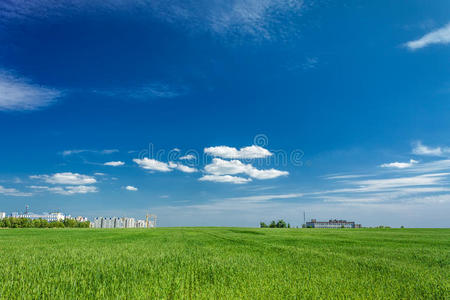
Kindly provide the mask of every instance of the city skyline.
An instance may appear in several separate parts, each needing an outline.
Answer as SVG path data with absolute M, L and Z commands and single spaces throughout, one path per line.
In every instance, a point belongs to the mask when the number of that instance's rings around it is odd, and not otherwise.
M 408 14 L 404 13 L 406 4 L 387 1 L 373 3 L 273 0 L 209 1 L 146 1 L 135 3 L 123 1 L 37 1 L 30 3 L 12 0 L 0 3 L 0 121 L 2 143 L 0 150 L 0 211 L 12 212 L 29 205 L 36 211 L 63 211 L 93 219 L 99 216 L 140 217 L 149 212 L 158 215 L 158 226 L 257 226 L 261 220 L 283 219 L 294 226 L 303 224 L 303 211 L 311 219 L 352 219 L 366 226 L 449 227 L 450 195 L 450 67 L 450 3 L 443 1 L 428 2 L 416 0 L 408 3 Z

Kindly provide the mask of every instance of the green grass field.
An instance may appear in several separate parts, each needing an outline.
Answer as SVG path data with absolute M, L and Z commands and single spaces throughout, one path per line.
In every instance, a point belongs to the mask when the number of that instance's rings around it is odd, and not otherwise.
M 318 299 L 343 298 L 416 299 L 420 298 L 437 299 L 450 299 L 450 229 L 356 229 L 352 230 L 213 228 L 159 228 L 155 229 L 112 229 L 108 230 L 80 229 L 0 229 L 0 299 L 61 299 L 112 298 L 116 299 L 193 298 L 223 298 L 283 299 L 287 298 Z

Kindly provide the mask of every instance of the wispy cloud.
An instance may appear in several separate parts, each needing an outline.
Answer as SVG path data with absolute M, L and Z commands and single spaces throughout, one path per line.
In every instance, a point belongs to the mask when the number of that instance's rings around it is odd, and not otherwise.
M 440 159 L 442 160 L 437 160 L 419 164 L 407 169 L 407 170 L 404 171 L 418 173 L 437 172 L 446 171 L 450 171 L 450 159 Z
M 333 174 L 331 175 L 327 175 L 323 177 L 330 180 L 337 179 L 351 179 L 365 177 L 369 177 L 374 175 L 366 174 Z
M 410 41 L 405 44 L 406 47 L 412 50 L 415 50 L 426 47 L 433 44 L 449 44 L 450 42 L 450 23 L 445 26 L 429 33 L 420 38 L 416 40 Z
M 32 196 L 32 193 L 24 192 L 22 192 L 14 188 L 5 188 L 5 187 L 0 185 L 0 194 L 2 194 L 8 196 L 20 196 L 18 197 Z
M 35 83 L 28 79 L 9 72 L 3 71 L 0 70 L 0 111 L 30 111 L 40 109 L 48 106 L 54 103 L 58 98 L 62 96 L 62 92 L 55 89 L 49 88 Z
M 160 21 L 193 32 L 207 32 L 219 36 L 227 37 L 244 36 L 259 39 L 265 39 L 288 38 L 289 34 L 293 35 L 298 29 L 291 23 L 291 17 L 296 17 L 302 14 L 304 6 L 302 0 L 160 0 L 132 2 L 119 0 L 101 1 L 77 0 L 78 1 L 63 0 L 56 2 L 51 0 L 29 1 L 13 1 L 0 1 L 0 19 L 5 23 L 17 20 L 22 21 L 33 21 L 51 18 L 62 18 L 75 15 L 113 15 L 123 12 L 146 14 L 148 18 Z
M 119 152 L 119 150 L 117 149 L 110 149 L 98 150 L 80 149 L 76 149 L 72 150 L 65 150 L 61 152 L 61 155 L 66 156 L 68 156 L 83 153 L 88 153 L 103 154 L 108 155 L 106 154 L 111 154 Z
M 286 199 L 299 198 L 303 196 L 303 194 L 299 193 L 292 193 L 290 194 L 272 194 L 260 195 L 241 197 L 235 197 L 224 199 L 226 201 L 237 201 L 256 202 L 264 202 L 272 200 L 282 199 Z
M 187 93 L 187 88 L 183 86 L 175 86 L 163 83 L 149 83 L 151 84 L 140 85 L 142 86 L 124 88 L 104 89 L 99 89 L 93 90 L 94 93 L 101 94 L 107 96 L 114 97 L 118 97 L 126 99 L 142 100 L 142 101 L 159 98 L 173 98 L 181 96 Z

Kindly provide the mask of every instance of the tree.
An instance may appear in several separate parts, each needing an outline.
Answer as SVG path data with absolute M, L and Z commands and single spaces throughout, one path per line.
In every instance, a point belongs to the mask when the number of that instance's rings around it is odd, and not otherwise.
M 65 227 L 69 227 L 73 228 L 74 227 L 78 227 L 77 224 L 78 226 L 77 222 L 78 223 L 76 220 L 67 218 L 67 220 L 66 218 L 63 222 Z
M 268 228 L 268 225 L 264 222 L 260 222 L 260 228 Z
M 279 228 L 287 228 L 287 225 L 285 221 L 284 220 L 280 220 L 276 223 L 276 227 Z
M 277 226 L 276 222 L 274 221 L 272 221 L 269 226 L 271 228 L 276 228 Z

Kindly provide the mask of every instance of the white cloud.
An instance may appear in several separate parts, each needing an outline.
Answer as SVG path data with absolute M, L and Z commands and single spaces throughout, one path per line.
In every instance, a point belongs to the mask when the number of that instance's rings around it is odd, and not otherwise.
M 121 161 L 112 161 L 104 163 L 104 165 L 108 166 L 112 166 L 115 167 L 124 165 L 125 163 Z
M 66 195 L 82 194 L 93 193 L 98 192 L 97 188 L 94 186 L 76 185 L 78 186 L 67 186 L 63 187 L 59 186 L 55 187 L 41 186 L 30 186 L 29 188 L 40 191 L 47 191 L 55 194 Z
M 412 167 L 413 165 L 418 163 L 418 161 L 412 159 L 411 158 L 409 162 L 395 162 L 382 164 L 381 167 L 386 168 L 397 168 L 402 169 Z
M 442 156 L 446 153 L 450 153 L 450 149 L 448 148 L 434 147 L 434 148 L 423 145 L 419 140 L 419 143 L 418 141 L 413 149 L 413 154 L 419 155 L 432 156 Z
M 25 196 L 32 196 L 32 193 L 23 192 L 16 190 L 18 189 L 12 188 L 6 188 L 0 185 L 0 194 L 2 194 L 8 196 L 20 196 L 18 197 Z
M 450 23 L 445 26 L 441 28 L 431 32 L 425 35 L 419 39 L 407 42 L 405 46 L 412 50 L 420 49 L 433 44 L 449 44 L 450 42 Z
M 154 159 L 144 158 L 142 159 L 133 159 L 133 161 L 139 165 L 142 168 L 146 170 L 150 170 L 164 172 L 168 172 L 172 171 L 172 170 L 167 163 L 161 162 Z
M 50 105 L 55 102 L 58 98 L 62 96 L 61 92 L 55 89 L 48 88 L 34 83 L 27 79 L 19 77 L 11 73 L 0 70 L 0 111 L 27 111 L 36 110 Z
M 420 186 L 433 185 L 441 183 L 444 178 L 450 174 L 448 173 L 435 173 L 431 174 L 427 174 L 410 177 L 391 178 L 383 179 L 377 179 L 363 180 L 355 181 L 355 184 L 360 186 L 367 190 L 376 190 L 392 188 L 411 186 Z
M 172 162 L 169 162 L 169 167 L 173 169 L 177 169 L 178 170 L 187 173 L 193 173 L 199 171 L 195 168 L 191 167 L 185 165 Z
M 94 175 L 99 176 L 105 176 L 106 174 L 105 173 L 97 172 L 95 173 L 94 174 Z
M 126 190 L 131 191 L 138 191 L 138 188 L 137 188 L 133 186 L 129 186 L 129 185 L 125 187 Z
M 272 153 L 266 149 L 255 145 L 251 145 L 253 146 L 244 147 L 239 150 L 233 147 L 223 146 L 209 147 L 204 149 L 204 152 L 209 155 L 219 157 L 231 159 L 249 159 L 262 158 L 267 157 L 272 155 Z
M 178 159 L 182 160 L 192 160 L 196 158 L 194 155 L 190 154 L 184 156 L 182 156 Z
M 92 184 L 97 182 L 95 178 L 91 176 L 68 172 L 63 172 L 65 173 L 56 173 L 52 175 L 34 175 L 29 177 L 32 179 L 39 179 L 51 184 L 74 185 L 81 185 Z
M 270 179 L 282 176 L 287 176 L 289 173 L 286 171 L 282 171 L 274 169 L 260 170 L 256 168 L 249 164 L 245 164 L 238 160 L 233 160 L 229 161 L 218 158 L 214 158 L 211 164 L 206 165 L 204 169 L 208 173 L 215 175 L 226 175 L 245 174 L 253 178 L 258 179 Z
M 65 188 L 65 192 L 62 194 L 69 194 L 67 195 L 77 194 L 81 194 L 92 193 L 97 192 L 97 188 L 94 186 L 85 186 L 82 185 L 78 186 L 66 186 Z
M 252 179 L 250 178 L 244 178 L 236 176 L 226 175 L 205 175 L 198 180 L 202 181 L 208 181 L 226 183 L 242 184 L 247 183 L 252 181 Z

